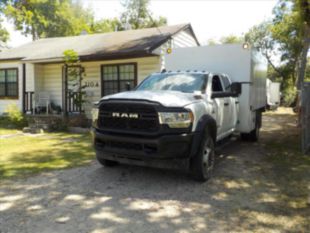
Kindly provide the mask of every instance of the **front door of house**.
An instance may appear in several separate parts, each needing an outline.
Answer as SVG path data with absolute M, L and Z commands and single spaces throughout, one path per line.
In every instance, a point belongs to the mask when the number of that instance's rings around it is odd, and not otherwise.
M 101 78 L 102 88 L 101 92 L 102 96 L 108 95 L 120 92 L 128 90 L 127 89 L 128 84 L 132 90 L 137 84 L 137 64 L 135 63 L 127 63 L 125 64 L 120 64 L 102 65 L 101 70 Z

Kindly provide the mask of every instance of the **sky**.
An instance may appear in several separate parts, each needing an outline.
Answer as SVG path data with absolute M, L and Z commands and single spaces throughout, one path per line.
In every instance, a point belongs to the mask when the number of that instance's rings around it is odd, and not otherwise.
M 153 13 L 154 17 L 163 16 L 167 18 L 169 26 L 170 25 L 185 23 L 191 23 L 191 24 L 198 39 L 202 44 L 206 42 L 211 38 L 217 40 L 223 36 L 226 36 L 232 34 L 237 35 L 241 35 L 245 33 L 253 26 L 272 17 L 272 10 L 277 1 L 275 0 L 151 0 L 150 9 Z M 81 0 L 85 7 L 90 7 L 93 11 L 96 19 L 118 17 L 124 9 L 123 8 L 119 0 Z M 31 36 L 27 37 L 22 36 L 19 32 L 15 31 L 13 25 L 7 21 L 5 25 L 8 29 L 11 35 L 11 39 L 8 44 L 12 47 L 15 47 L 31 41 Z

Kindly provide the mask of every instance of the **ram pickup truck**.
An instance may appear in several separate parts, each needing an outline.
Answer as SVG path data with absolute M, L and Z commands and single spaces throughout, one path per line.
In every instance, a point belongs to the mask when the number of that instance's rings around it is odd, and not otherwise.
M 241 138 L 254 141 L 258 139 L 261 122 L 261 114 L 263 107 L 253 105 L 256 99 L 251 97 L 259 87 L 256 83 L 256 77 L 250 68 L 247 82 L 238 82 L 236 77 L 234 83 L 227 74 L 202 71 L 165 71 L 152 74 L 144 80 L 133 90 L 103 97 L 96 105 L 93 111 L 93 142 L 96 152 L 97 159 L 103 166 L 112 166 L 118 163 L 123 163 L 166 168 L 185 167 L 197 181 L 206 181 L 211 177 L 214 166 L 215 156 L 215 143 L 229 136 L 235 132 L 241 133 Z M 265 97 L 266 90 L 262 90 Z M 251 67 L 255 68 L 251 61 Z

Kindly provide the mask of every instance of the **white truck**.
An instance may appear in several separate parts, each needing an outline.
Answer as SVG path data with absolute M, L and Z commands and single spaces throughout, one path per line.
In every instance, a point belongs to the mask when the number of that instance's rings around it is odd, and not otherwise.
M 240 132 L 243 139 L 254 141 L 258 139 L 261 122 L 261 114 L 266 104 L 266 76 L 267 64 L 257 51 L 245 48 L 241 45 L 223 45 L 176 49 L 166 57 L 166 71 L 152 74 L 139 84 L 134 90 L 103 97 L 96 105 L 93 111 L 93 141 L 98 161 L 105 166 L 114 166 L 117 162 L 166 168 L 183 166 L 188 169 L 194 178 L 201 181 L 209 179 L 213 170 L 215 157 L 214 148 L 216 143 L 235 132 Z
M 281 96 L 280 87 L 280 83 L 278 82 L 273 82 L 269 79 L 267 79 L 266 82 L 266 86 L 267 104 L 267 109 L 271 110 L 275 110 L 279 107 L 280 103 Z

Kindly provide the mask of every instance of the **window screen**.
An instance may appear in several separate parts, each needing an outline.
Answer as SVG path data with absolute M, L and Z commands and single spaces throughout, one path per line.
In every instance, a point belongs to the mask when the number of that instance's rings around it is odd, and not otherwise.
M 18 95 L 18 74 L 17 69 L 1 69 L 0 72 L 0 97 L 17 97 Z
M 117 64 L 113 65 L 106 65 L 102 66 L 102 95 L 104 96 L 128 90 L 127 89 L 127 83 L 129 83 L 131 88 L 134 88 L 136 84 L 136 75 L 137 77 L 136 68 L 136 64 Z

